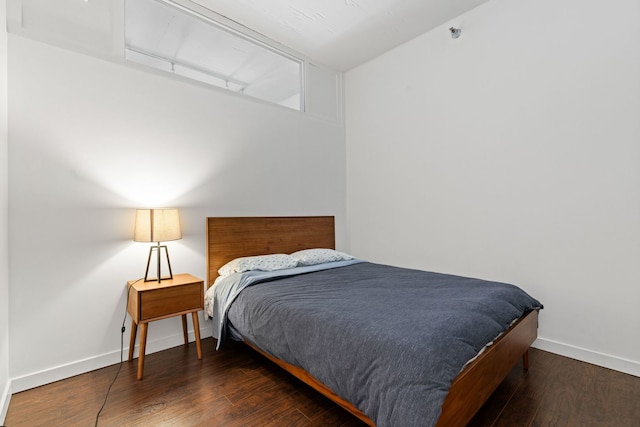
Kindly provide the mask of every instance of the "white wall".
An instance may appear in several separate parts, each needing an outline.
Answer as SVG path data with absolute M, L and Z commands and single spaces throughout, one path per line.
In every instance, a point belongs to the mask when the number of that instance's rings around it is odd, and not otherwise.
M 125 281 L 142 276 L 149 245 L 131 242 L 135 206 L 173 206 L 181 208 L 183 240 L 168 243 L 174 273 L 187 272 L 205 278 L 205 217 L 220 215 L 337 215 L 338 246 L 345 245 L 345 137 L 342 125 L 315 119 L 305 114 L 171 78 L 134 67 L 90 57 L 9 34 L 9 167 L 11 276 L 10 349 L 12 388 L 16 391 L 119 361 L 119 332 L 125 308 Z M 148 349 L 152 351 L 180 344 L 180 321 L 174 318 L 150 324 Z M 205 332 L 210 334 L 210 324 L 202 322 Z
M 350 248 L 355 255 L 376 261 L 517 283 L 545 304 L 540 320 L 538 347 L 640 376 L 640 341 L 638 337 L 640 290 L 640 53 L 640 3 L 634 0 L 603 2 L 592 0 L 494 0 L 346 74 L 347 169 L 347 205 Z M 462 27 L 461 38 L 452 40 L 447 29 L 452 25 Z
M 0 425 L 3 424 L 10 398 L 9 363 L 9 284 L 8 261 L 9 256 L 8 245 L 8 151 L 7 128 L 7 38 L 6 27 L 1 27 L 0 32 Z M 6 0 L 0 0 L 0 22 L 5 22 L 6 12 Z

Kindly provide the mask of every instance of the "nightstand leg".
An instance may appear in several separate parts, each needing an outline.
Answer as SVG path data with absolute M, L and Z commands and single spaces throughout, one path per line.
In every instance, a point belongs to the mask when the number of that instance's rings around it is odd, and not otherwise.
M 133 355 L 135 346 L 135 342 L 137 331 L 137 324 L 132 320 L 131 330 L 130 337 L 130 343 L 129 350 L 128 361 L 131 361 L 133 359 Z
M 187 345 L 189 341 L 188 341 L 187 322 L 186 314 L 184 314 L 181 316 L 182 320 L 183 332 L 184 340 L 184 344 Z
M 147 332 L 148 323 L 145 323 L 140 324 L 141 330 L 139 349 L 138 365 L 137 380 L 141 380 L 143 375 L 144 363 L 146 346 Z
M 198 359 L 201 360 L 202 358 L 202 352 L 200 340 L 199 325 L 198 315 L 197 312 L 193 312 L 192 317 L 194 328 L 195 339 L 197 351 Z

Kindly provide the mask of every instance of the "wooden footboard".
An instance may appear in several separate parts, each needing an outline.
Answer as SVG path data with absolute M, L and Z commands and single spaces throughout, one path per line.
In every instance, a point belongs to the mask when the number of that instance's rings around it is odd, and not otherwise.
M 454 380 L 442 408 L 442 413 L 436 426 L 465 426 L 505 378 L 518 361 L 522 358 L 526 369 L 528 368 L 528 351 L 530 346 L 537 337 L 538 311 L 533 310 L 522 317 L 504 334 L 461 372 Z
M 454 380 L 442 408 L 442 413 L 436 425 L 442 427 L 465 427 L 521 358 L 525 364 L 524 368 L 528 369 L 528 351 L 530 346 L 537 337 L 538 312 L 534 310 L 526 314 L 521 318 L 504 334 L 500 337 L 476 359 L 465 368 Z M 247 345 L 355 416 L 368 425 L 375 426 L 374 422 L 352 404 L 339 396 L 304 370 L 274 357 L 263 351 L 250 342 L 244 341 Z

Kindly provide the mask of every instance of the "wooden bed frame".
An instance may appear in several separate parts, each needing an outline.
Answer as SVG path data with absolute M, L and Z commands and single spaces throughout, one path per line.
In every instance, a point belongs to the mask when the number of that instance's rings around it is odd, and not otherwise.
M 299 250 L 313 248 L 335 248 L 334 217 L 326 216 L 316 217 L 215 217 L 207 218 L 207 286 L 210 287 L 217 276 L 217 270 L 227 262 L 238 257 L 278 253 L 291 253 Z M 528 349 L 537 337 L 537 324 L 538 312 L 534 310 L 525 314 L 455 378 L 442 408 L 442 413 L 438 421 L 437 426 L 465 426 L 522 357 L 525 371 L 528 368 Z M 251 347 L 360 419 L 369 425 L 374 426 L 372 420 L 350 403 L 340 397 L 301 368 L 294 366 L 265 353 L 249 342 L 245 342 Z

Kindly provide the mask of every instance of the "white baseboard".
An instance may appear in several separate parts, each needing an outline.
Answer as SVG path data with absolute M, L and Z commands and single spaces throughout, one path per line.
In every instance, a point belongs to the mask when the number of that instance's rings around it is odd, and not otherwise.
M 11 379 L 0 397 L 0 426 L 4 421 L 12 394 L 115 364 L 120 362 L 120 350 L 96 356 Z M 570 345 L 539 337 L 533 344 L 532 347 L 628 374 L 640 377 L 640 362 L 626 359 Z M 184 344 L 182 334 L 176 334 L 164 338 L 148 342 L 146 354 L 150 354 Z M 211 337 L 211 327 L 200 328 L 201 339 Z M 123 349 L 123 356 L 126 360 L 128 352 L 128 346 Z M 195 340 L 193 331 L 189 331 L 189 341 Z M 134 353 L 137 358 L 137 345 Z
M 12 393 L 16 393 L 88 372 L 118 363 L 120 362 L 120 350 L 111 352 L 43 370 L 11 379 L 11 385 Z M 146 355 L 181 345 L 185 342 L 182 333 L 159 339 L 147 342 L 146 349 Z M 200 327 L 200 335 L 202 339 L 206 338 L 211 336 L 211 328 L 209 322 L 204 329 Z M 127 359 L 129 346 L 123 348 L 123 359 Z M 193 330 L 189 330 L 189 337 L 190 342 L 195 339 Z M 138 350 L 137 345 L 133 355 L 137 358 Z
M 4 421 L 5 421 L 12 393 L 11 384 L 11 380 L 9 380 L 5 386 L 3 391 L 0 395 L 0 425 L 4 425 Z
M 635 376 L 640 377 L 640 362 L 622 358 L 615 356 L 594 351 L 543 338 L 539 338 L 533 343 L 532 347 L 547 351 L 553 353 L 589 363 Z

